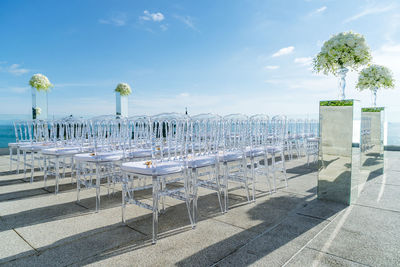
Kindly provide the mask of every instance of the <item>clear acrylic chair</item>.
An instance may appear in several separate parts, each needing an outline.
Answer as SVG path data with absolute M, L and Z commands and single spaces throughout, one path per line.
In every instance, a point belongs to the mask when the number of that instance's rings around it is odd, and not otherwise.
M 51 175 L 55 177 L 55 194 L 57 194 L 59 190 L 60 177 L 65 178 L 67 169 L 71 170 L 70 171 L 71 183 L 73 183 L 74 163 L 74 155 L 87 151 L 81 146 L 82 142 L 81 138 L 85 138 L 83 130 L 85 122 L 81 120 L 74 120 L 70 116 L 67 120 L 55 121 L 51 122 L 50 135 L 50 140 L 54 145 L 53 147 L 40 150 L 44 161 L 44 185 L 46 188 L 48 176 Z M 61 171 L 62 169 L 62 177 L 61 175 Z
M 76 165 L 77 195 L 77 202 L 80 202 L 80 195 L 81 185 L 88 189 L 92 188 L 96 188 L 96 212 L 100 211 L 100 188 L 101 180 L 107 180 L 108 195 L 110 192 L 111 181 L 121 175 L 119 167 L 120 163 L 123 159 L 124 155 L 124 151 L 123 146 L 125 142 L 120 136 L 126 132 L 127 123 L 122 120 L 117 121 L 107 118 L 104 120 L 95 120 L 90 123 L 91 140 L 92 152 L 79 154 L 75 155 L 74 158 Z
M 20 170 L 21 156 L 21 147 L 25 145 L 30 145 L 32 141 L 32 136 L 31 127 L 30 123 L 29 123 L 25 121 L 16 121 L 14 122 L 13 122 L 16 141 L 15 143 L 10 143 L 8 144 L 10 156 L 10 171 L 12 171 L 13 167 L 13 165 L 12 167 L 14 160 L 16 163 L 16 172 L 18 175 Z M 14 156 L 13 151 L 16 150 L 16 158 L 12 157 Z
M 249 120 L 247 116 L 240 114 L 232 114 L 223 117 L 223 135 L 221 139 L 223 143 L 222 150 L 219 155 L 219 162 L 222 163 L 223 173 L 223 184 L 222 184 L 224 196 L 224 212 L 228 212 L 229 198 L 228 200 L 229 181 L 235 183 L 239 183 L 239 187 L 231 188 L 231 190 L 239 188 L 244 188 L 245 190 L 248 202 L 255 198 L 255 193 L 254 186 L 252 186 L 252 197 L 250 197 L 249 183 L 253 183 L 255 182 L 249 174 L 247 168 L 246 148 L 248 137 L 248 126 Z
M 288 186 L 288 182 L 286 173 L 285 156 L 285 141 L 286 117 L 279 115 L 272 117 L 270 122 L 270 126 L 272 137 L 269 138 L 269 145 L 267 146 L 267 150 L 270 155 L 272 159 L 272 163 L 271 170 L 273 178 L 274 191 L 276 191 L 276 173 L 282 173 L 284 177 L 286 187 Z
M 268 130 L 269 116 L 262 114 L 250 116 L 249 123 L 249 128 L 248 145 L 246 148 L 246 155 L 250 160 L 251 177 L 252 183 L 253 188 L 252 189 L 254 193 L 257 180 L 257 175 L 265 177 L 265 181 L 269 189 L 269 193 L 272 193 L 270 178 L 270 172 L 268 150 L 267 148 L 268 144 Z M 255 194 L 252 195 L 252 200 L 255 201 Z
M 186 115 L 168 113 L 157 115 L 151 118 L 150 123 L 146 124 L 149 128 L 151 135 L 151 139 L 152 159 L 148 161 L 135 161 L 123 163 L 121 168 L 124 174 L 122 200 L 122 222 L 126 223 L 125 212 L 127 204 L 134 204 L 152 211 L 153 215 L 152 226 L 153 230 L 152 241 L 155 245 L 158 235 L 158 224 L 159 202 L 166 196 L 184 201 L 188 210 L 188 214 L 192 228 L 196 228 L 192 217 L 192 205 L 194 197 L 192 189 L 193 185 L 187 174 L 186 164 L 188 132 L 188 119 Z M 152 188 L 152 196 L 153 204 L 149 205 L 135 197 L 135 191 Z M 137 183 L 138 176 L 151 181 L 144 186 Z M 174 187 L 170 188 L 169 184 L 174 184 Z M 176 182 L 181 182 L 182 184 Z
M 219 149 L 219 137 L 222 131 L 222 119 L 220 116 L 208 113 L 209 114 L 199 114 L 190 118 L 188 128 L 188 154 L 187 161 L 188 173 L 191 177 L 193 188 L 193 193 L 194 197 L 193 204 L 193 222 L 195 226 L 197 222 L 197 203 L 198 199 L 197 188 L 200 187 L 216 191 L 221 212 L 225 211 L 224 210 L 221 199 L 221 187 L 219 171 L 218 153 Z

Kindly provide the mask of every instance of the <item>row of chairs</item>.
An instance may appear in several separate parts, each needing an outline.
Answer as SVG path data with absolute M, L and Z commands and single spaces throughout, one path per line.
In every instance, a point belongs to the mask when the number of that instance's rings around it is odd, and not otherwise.
M 38 162 L 37 166 L 44 171 L 45 184 L 48 175 L 54 175 L 56 179 L 55 191 L 58 192 L 59 179 L 65 176 L 65 169 L 71 169 L 71 182 L 75 172 L 77 189 L 77 200 L 80 201 L 80 192 L 82 188 L 96 188 L 96 211 L 100 210 L 100 183 L 106 179 L 108 191 L 117 184 L 122 183 L 122 219 L 125 223 L 125 212 L 127 205 L 132 204 L 152 210 L 153 214 L 153 243 L 157 241 L 158 213 L 164 210 L 164 200 L 166 196 L 182 200 L 186 204 L 191 225 L 195 229 L 197 222 L 197 193 L 199 186 L 216 191 L 221 212 L 228 212 L 228 193 L 234 184 L 245 189 L 248 202 L 255 201 L 255 185 L 258 178 L 268 185 L 270 192 L 276 191 L 276 174 L 282 172 L 287 187 L 285 157 L 292 159 L 294 155 L 301 156 L 303 151 L 307 155 L 309 146 L 318 135 L 316 123 L 311 121 L 292 121 L 283 116 L 276 116 L 271 119 L 264 115 L 247 116 L 239 114 L 235 114 L 222 117 L 211 114 L 203 114 L 191 117 L 181 114 L 169 113 L 152 116 L 138 116 L 125 119 L 117 119 L 109 117 L 94 118 L 90 120 L 67 120 L 46 122 L 40 121 L 19 123 L 15 124 L 17 143 L 9 146 L 17 149 L 17 157 L 21 149 L 24 156 L 24 174 L 27 166 L 31 167 L 31 181 L 33 181 L 34 161 Z M 135 192 L 151 188 L 153 199 L 152 206 L 137 198 Z M 30 165 L 26 159 L 26 154 L 32 155 Z

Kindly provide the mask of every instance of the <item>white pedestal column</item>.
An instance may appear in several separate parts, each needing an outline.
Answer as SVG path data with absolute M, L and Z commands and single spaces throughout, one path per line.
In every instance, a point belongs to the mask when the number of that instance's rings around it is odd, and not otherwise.
M 320 123 L 319 169 L 318 170 L 318 198 L 347 204 L 354 202 L 358 195 L 358 185 L 360 173 L 360 150 L 359 146 L 360 138 L 360 129 L 361 111 L 358 100 L 344 100 L 342 101 L 321 101 L 319 109 Z
M 124 117 L 128 117 L 128 96 L 121 96 L 119 92 L 116 92 L 116 115 L 119 116 Z
M 32 119 L 47 120 L 48 116 L 48 98 L 47 91 L 38 91 L 34 88 L 32 88 Z
M 368 180 L 373 179 L 382 174 L 384 169 L 384 138 L 385 134 L 384 132 L 385 120 L 384 107 L 372 107 L 370 108 L 362 108 L 362 112 L 361 143 L 361 170 L 368 172 Z

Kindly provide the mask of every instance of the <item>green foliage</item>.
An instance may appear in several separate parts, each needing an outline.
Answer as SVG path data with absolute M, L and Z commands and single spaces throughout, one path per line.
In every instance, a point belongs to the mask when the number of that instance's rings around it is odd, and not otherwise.
M 369 108 L 362 108 L 362 112 L 380 112 L 384 110 L 384 107 L 373 107 Z
M 333 101 L 320 101 L 320 106 L 353 106 L 353 100 L 335 100 Z

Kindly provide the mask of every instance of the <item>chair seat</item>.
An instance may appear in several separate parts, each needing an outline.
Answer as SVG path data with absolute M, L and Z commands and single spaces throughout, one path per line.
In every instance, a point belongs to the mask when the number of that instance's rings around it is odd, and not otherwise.
M 276 153 L 281 152 L 281 148 L 276 146 L 267 146 L 267 152 L 270 153 Z
M 150 149 L 137 149 L 129 153 L 129 157 L 132 158 L 138 158 L 151 157 L 152 150 Z
M 225 162 L 229 162 L 236 161 L 242 159 L 243 159 L 243 153 L 240 151 L 232 151 L 230 152 L 225 152 L 224 154 L 220 155 L 220 160 L 224 161 Z
M 159 162 L 155 162 L 151 165 L 145 164 L 149 161 L 140 161 L 138 162 L 127 162 L 122 164 L 121 169 L 126 172 L 142 175 L 146 175 L 153 176 L 151 175 L 161 176 L 178 173 L 182 171 L 184 167 L 183 162 L 179 161 L 171 161 Z
M 80 148 L 78 147 L 56 147 L 52 148 L 44 149 L 41 151 L 43 155 L 59 156 L 62 155 L 72 155 L 80 153 Z
M 117 161 L 122 159 L 123 157 L 123 151 L 114 151 L 110 152 L 97 152 L 94 156 L 93 153 L 87 153 L 79 154 L 74 156 L 74 159 L 78 161 L 91 162 L 104 162 Z
M 20 149 L 24 151 L 33 152 L 38 152 L 44 149 L 50 148 L 55 145 L 44 143 L 40 144 L 25 144 L 20 146 Z
M 205 156 L 200 156 L 190 159 L 190 157 L 187 161 L 188 167 L 192 168 L 197 167 L 203 167 L 215 165 L 217 162 L 217 160 L 216 155 L 203 155 Z
M 246 150 L 246 156 L 248 157 L 253 156 L 251 157 L 256 157 L 263 156 L 265 153 L 265 148 L 261 147 L 257 147 L 253 148 L 247 147 Z

